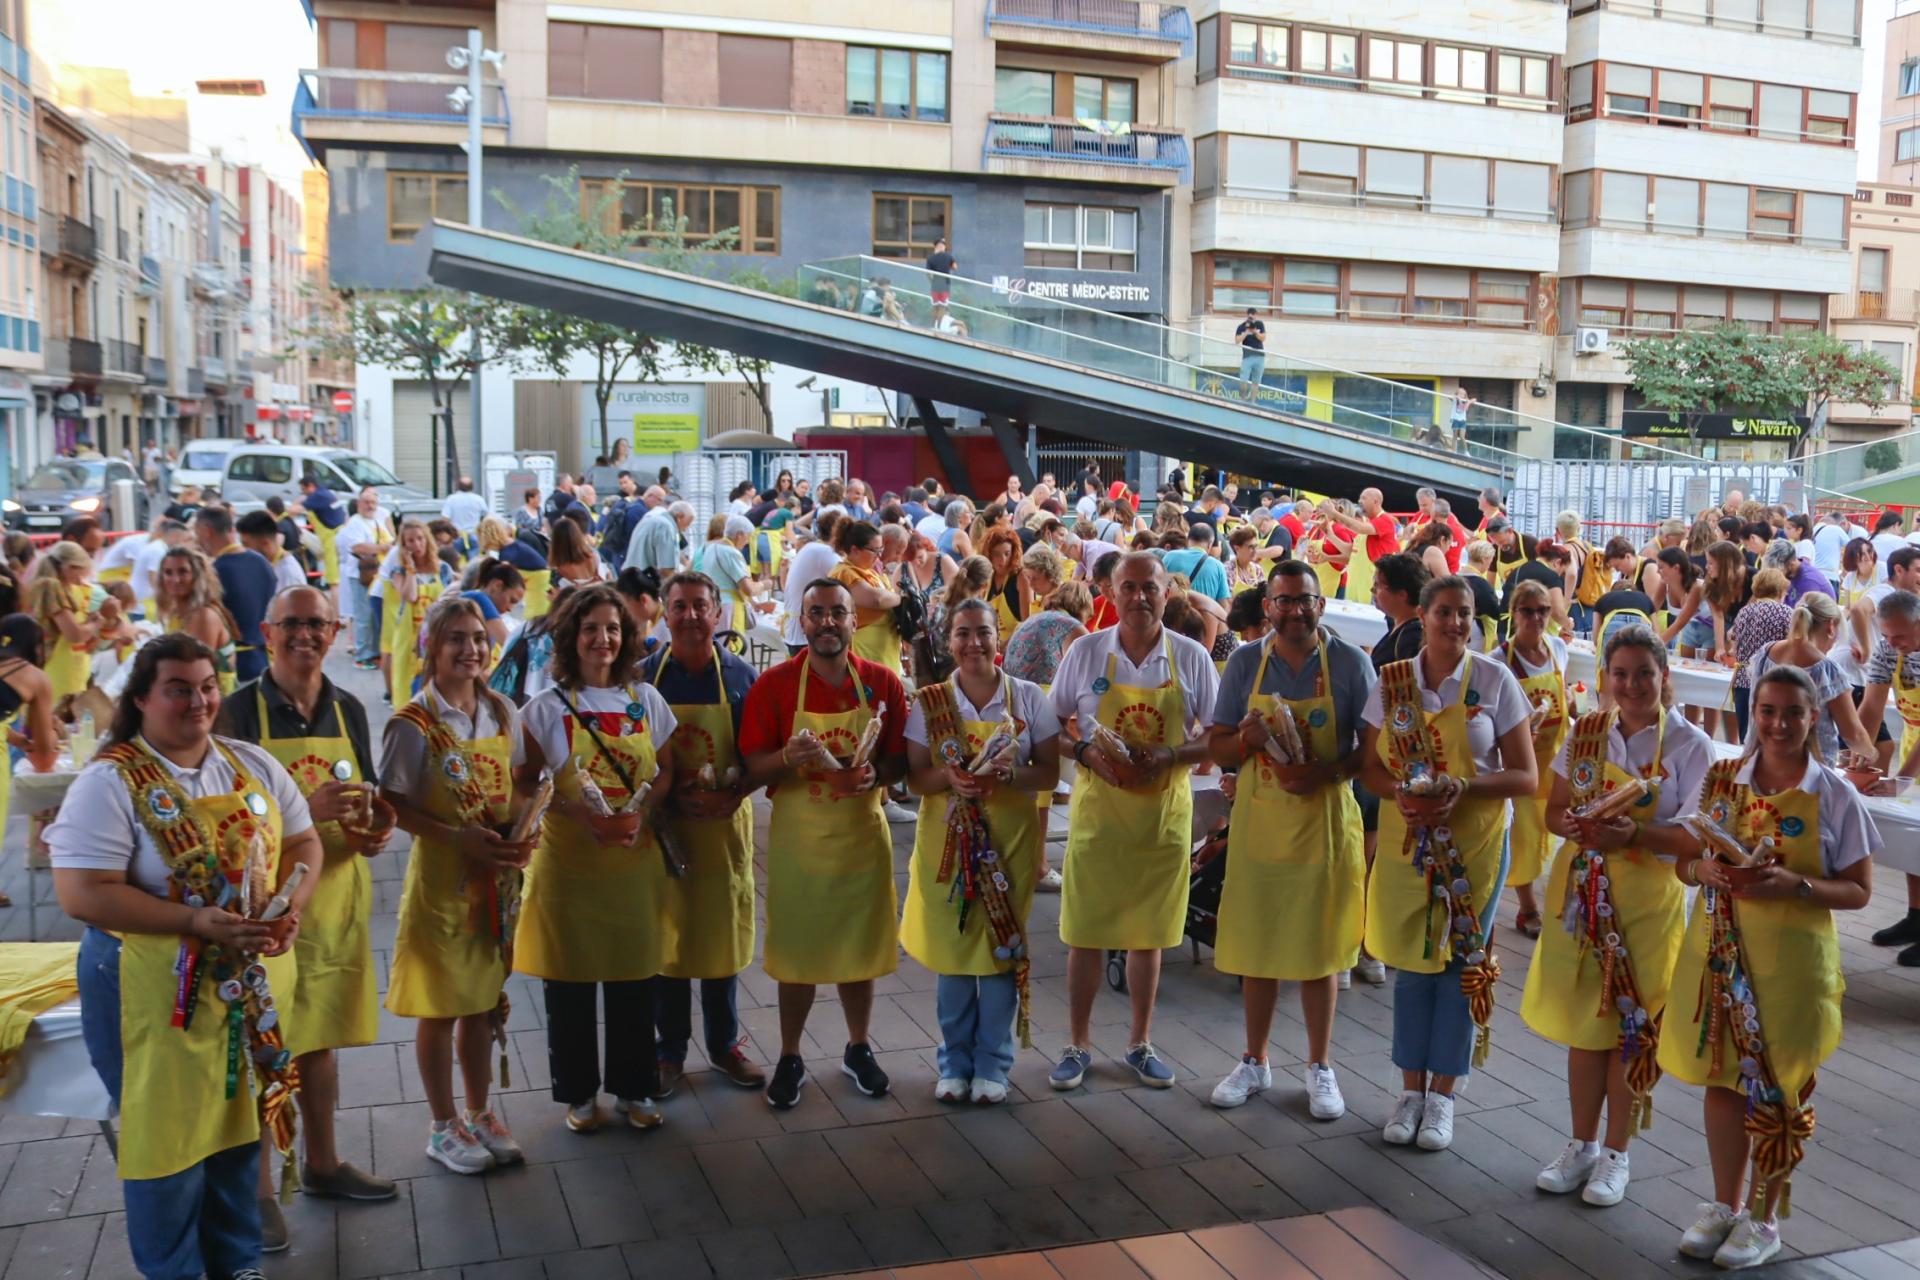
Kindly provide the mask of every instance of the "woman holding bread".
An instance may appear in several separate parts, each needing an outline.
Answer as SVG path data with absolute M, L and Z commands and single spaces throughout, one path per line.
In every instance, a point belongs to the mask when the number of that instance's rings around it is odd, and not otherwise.
M 1428 581 L 1419 594 L 1424 643 L 1414 658 L 1388 664 L 1366 702 L 1361 783 L 1383 799 L 1376 856 L 1368 876 L 1365 940 L 1368 952 L 1396 969 L 1392 1058 L 1403 1074 L 1403 1093 L 1382 1133 L 1386 1142 L 1439 1151 L 1452 1142 L 1454 1086 L 1485 1053 L 1498 970 L 1491 925 L 1508 870 L 1510 802 L 1532 796 L 1537 786 L 1529 702 L 1511 671 L 1495 657 L 1469 651 L 1475 628 L 1471 590 L 1464 579 L 1450 575 Z
M 1701 887 L 1675 968 L 1672 990 L 1687 994 L 1659 1040 L 1658 1067 L 1683 1082 L 1705 1086 L 1705 1127 L 1715 1198 L 1681 1240 L 1680 1252 L 1728 1267 L 1755 1266 L 1779 1250 L 1777 1217 L 1790 1211 L 1789 1179 L 1816 1127 L 1812 1099 L 1818 1068 L 1840 1043 L 1843 978 L 1833 912 L 1863 908 L 1871 896 L 1871 857 L 1882 841 L 1861 797 L 1843 777 L 1819 761 L 1812 745 L 1819 704 L 1811 679 L 1797 667 L 1775 666 L 1761 675 L 1752 693 L 1752 741 L 1745 755 L 1709 767 L 1696 842 L 1675 863 L 1680 882 Z
M 1676 820 L 1694 809 L 1713 754 L 1710 739 L 1678 709 L 1663 706 L 1668 651 L 1652 630 L 1637 624 L 1617 629 L 1607 640 L 1604 659 L 1614 709 L 1584 715 L 1552 762 L 1545 828 L 1565 840 L 1546 894 L 1554 914 L 1533 956 L 1520 1011 L 1533 1031 L 1567 1048 L 1572 1137 L 1565 1150 L 1536 1177 L 1538 1189 L 1559 1194 L 1580 1189 L 1584 1202 L 1602 1207 L 1619 1203 L 1628 1185 L 1628 1140 L 1647 1118 L 1648 1096 L 1659 1075 L 1655 1055 L 1671 974 L 1685 924 L 1683 892 L 1669 870 L 1675 858 L 1694 844 Z M 1602 1146 L 1600 1126 L 1603 1107 L 1608 1118 Z
M 1541 915 L 1533 887 L 1545 870 L 1553 839 L 1545 820 L 1553 779 L 1543 763 L 1555 759 L 1566 736 L 1570 707 L 1566 678 L 1568 651 L 1565 642 L 1546 631 L 1553 611 L 1549 591 L 1537 581 L 1517 582 L 1511 603 L 1512 632 L 1501 650 L 1501 657 L 1517 679 L 1530 704 L 1531 732 L 1541 780 L 1533 795 L 1514 801 L 1510 881 L 1518 899 L 1515 928 L 1526 937 L 1539 938 L 1542 927 Z
M 555 799 L 528 870 L 523 911 L 515 946 L 515 968 L 543 979 L 552 1097 L 567 1106 L 566 1125 L 576 1133 L 592 1132 L 600 1123 L 598 1096 L 603 1083 L 631 1127 L 651 1130 L 663 1122 L 651 1096 L 658 1088 L 650 982 L 673 952 L 675 922 L 663 908 L 669 870 L 648 818 L 672 787 L 672 758 L 658 748 L 672 737 L 677 721 L 658 689 L 637 678 L 642 640 L 615 588 L 595 584 L 565 593 L 552 618 L 554 682 L 521 710 L 525 758 L 516 771 L 516 783 L 531 791 L 546 768 L 555 776 Z M 597 1004 L 605 1005 L 606 1079 L 601 1078 Z

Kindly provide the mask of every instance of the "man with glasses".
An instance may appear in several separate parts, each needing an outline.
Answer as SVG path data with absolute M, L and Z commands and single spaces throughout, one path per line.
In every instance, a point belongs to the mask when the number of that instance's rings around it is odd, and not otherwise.
M 308 1195 L 363 1201 L 392 1199 L 397 1193 L 395 1182 L 366 1173 L 341 1160 L 335 1144 L 334 1113 L 339 1094 L 335 1049 L 372 1043 L 377 1038 L 379 1005 L 369 926 L 373 890 L 368 859 L 381 853 L 396 824 L 393 808 L 378 796 L 366 713 L 360 701 L 328 680 L 321 667 L 341 627 L 328 594 L 311 586 L 283 589 L 271 600 L 262 626 L 271 659 L 267 671 L 223 701 L 216 732 L 256 743 L 284 765 L 306 799 L 325 854 L 319 881 L 298 926 L 294 947 L 300 978 L 282 1011 L 287 1047 L 296 1057 L 301 1082 L 299 1099 L 306 1140 L 301 1182 Z M 259 1193 L 265 1252 L 277 1252 L 288 1247 L 288 1229 L 272 1191 L 270 1138 L 263 1138 Z M 365 791 L 371 809 L 359 807 Z
M 890 830 L 882 806 L 886 788 L 905 775 L 907 701 L 900 677 L 885 666 L 851 655 L 855 618 L 852 596 L 838 580 L 814 579 L 797 596 L 807 651 L 767 670 L 746 695 L 739 738 L 747 791 L 766 785 L 773 803 L 768 842 L 764 968 L 777 982 L 781 1051 L 766 1097 L 777 1110 L 795 1106 L 808 1077 L 801 1053 L 802 1038 L 819 983 L 836 984 L 849 1033 L 841 1069 L 867 1097 L 884 1096 L 890 1085 L 867 1040 L 875 979 L 895 972 L 898 955 L 898 911 Z M 869 722 L 881 727 L 864 764 L 852 764 Z M 838 765 L 827 767 L 818 749 L 831 753 Z
M 1238 772 L 1215 951 L 1217 968 L 1241 977 L 1248 1047 L 1240 1062 L 1211 1094 L 1215 1107 L 1234 1108 L 1271 1086 L 1269 1041 L 1280 981 L 1298 981 L 1308 1042 L 1305 1082 L 1312 1117 L 1331 1122 L 1346 1111 L 1330 1056 L 1338 976 L 1358 964 L 1362 936 L 1365 868 L 1360 815 L 1349 781 L 1358 771 L 1360 718 L 1376 677 L 1365 653 L 1319 626 L 1325 602 L 1311 566 L 1288 559 L 1274 566 L 1265 586 L 1264 612 L 1272 630 L 1264 642 L 1239 648 L 1225 666 L 1207 743 L 1215 763 Z M 1294 722 L 1304 757 L 1280 762 L 1271 748 L 1282 703 Z

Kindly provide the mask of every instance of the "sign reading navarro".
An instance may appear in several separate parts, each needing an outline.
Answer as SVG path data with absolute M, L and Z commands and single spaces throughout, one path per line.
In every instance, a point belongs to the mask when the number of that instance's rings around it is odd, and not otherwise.
M 1690 422 L 1685 416 L 1675 417 L 1659 410 L 1624 410 L 1622 416 L 1622 435 L 1629 437 L 1651 437 L 1717 439 L 1750 439 L 1796 441 L 1804 437 L 1809 425 L 1809 419 L 1797 415 L 1788 419 L 1750 417 L 1731 414 L 1704 414 L 1694 416 Z

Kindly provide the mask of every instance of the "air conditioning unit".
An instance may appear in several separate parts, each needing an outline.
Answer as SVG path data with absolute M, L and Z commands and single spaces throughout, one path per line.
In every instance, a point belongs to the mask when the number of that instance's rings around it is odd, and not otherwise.
M 1576 355 L 1597 355 L 1605 352 L 1609 345 L 1609 331 L 1603 328 L 1591 327 L 1579 327 L 1576 332 L 1574 348 Z

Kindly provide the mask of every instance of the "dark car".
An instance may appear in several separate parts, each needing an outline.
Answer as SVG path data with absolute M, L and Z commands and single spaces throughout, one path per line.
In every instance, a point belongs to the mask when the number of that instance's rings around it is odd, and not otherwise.
M 83 515 L 96 517 L 106 529 L 116 528 L 112 506 L 113 485 L 120 480 L 133 481 L 133 528 L 144 528 L 148 520 L 148 495 L 131 466 L 121 459 L 95 458 L 60 458 L 38 467 L 15 494 L 3 501 L 5 527 L 36 533 L 58 532 L 68 521 Z

